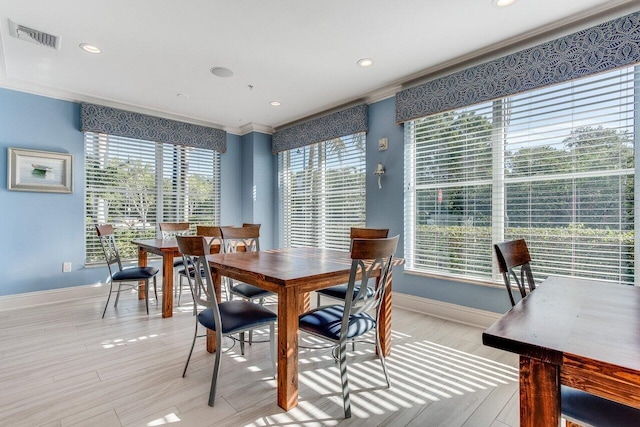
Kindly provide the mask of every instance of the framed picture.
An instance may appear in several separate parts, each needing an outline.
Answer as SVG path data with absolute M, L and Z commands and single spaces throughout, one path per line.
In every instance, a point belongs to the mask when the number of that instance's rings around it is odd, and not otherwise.
M 7 185 L 8 190 L 42 192 L 73 193 L 72 167 L 72 154 L 13 148 L 8 148 Z

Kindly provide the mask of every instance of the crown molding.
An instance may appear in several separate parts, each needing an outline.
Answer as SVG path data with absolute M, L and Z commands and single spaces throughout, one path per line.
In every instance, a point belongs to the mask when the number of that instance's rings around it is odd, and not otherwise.
M 176 114 L 165 111 L 146 108 L 140 105 L 123 103 L 111 99 L 99 98 L 91 95 L 66 91 L 47 86 L 34 84 L 12 79 L 4 78 L 0 80 L 0 87 L 7 89 L 60 100 L 78 103 L 84 102 L 153 116 L 198 125 L 220 129 L 226 131 L 225 127 L 219 124 L 191 117 Z
M 266 134 L 271 135 L 274 133 L 274 129 L 270 126 L 260 124 L 256 123 L 249 123 L 242 125 L 239 129 L 239 134 L 240 136 L 248 134 L 253 132 L 257 132 Z

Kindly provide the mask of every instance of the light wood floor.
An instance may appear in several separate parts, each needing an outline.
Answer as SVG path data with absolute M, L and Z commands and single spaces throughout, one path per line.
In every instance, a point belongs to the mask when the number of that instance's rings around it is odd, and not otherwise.
M 385 389 L 381 368 L 371 345 L 360 343 L 348 359 L 352 396 L 353 418 L 344 421 L 337 367 L 327 349 L 300 348 L 300 402 L 297 408 L 285 413 L 276 404 L 276 384 L 272 375 L 267 344 L 257 343 L 247 348 L 244 358 L 239 353 L 239 346 L 228 340 L 229 349 L 223 358 L 215 407 L 208 407 L 207 400 L 214 356 L 205 352 L 203 339 L 198 340 L 186 378 L 181 375 L 192 338 L 194 321 L 190 299 L 185 292 L 181 308 L 176 306 L 174 318 L 162 319 L 159 309 L 152 299 L 149 316 L 145 315 L 144 304 L 130 291 L 121 300 L 117 311 L 111 304 L 104 319 L 100 318 L 105 298 L 93 298 L 26 309 L 0 312 L 0 426 L 156 426 L 169 425 L 198 426 L 405 426 L 482 426 L 501 427 L 518 425 L 517 356 L 482 346 L 481 329 L 458 324 L 394 308 L 392 354 L 387 360 L 392 382 L 391 388 Z M 300 346 L 314 346 L 313 338 L 302 336 Z M 264 338 L 265 331 L 253 338 Z

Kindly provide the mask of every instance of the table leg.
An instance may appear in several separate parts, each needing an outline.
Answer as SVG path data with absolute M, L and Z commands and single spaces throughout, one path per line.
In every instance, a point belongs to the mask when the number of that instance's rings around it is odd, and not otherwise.
M 162 308 L 162 317 L 167 318 L 172 317 L 173 303 L 173 282 L 174 278 L 173 265 L 174 254 L 165 252 L 163 255 L 163 265 L 162 269 L 163 273 L 163 285 Z
M 391 351 L 391 322 L 392 300 L 392 276 L 390 272 L 387 279 L 387 283 L 383 300 L 381 301 L 380 316 L 378 320 L 378 332 L 383 356 L 389 356 Z
M 147 251 L 143 248 L 139 246 L 138 249 L 138 267 L 146 267 L 148 264 L 148 260 Z M 140 281 L 138 288 L 138 299 L 142 301 L 145 297 L 145 281 Z
M 302 314 L 310 310 L 311 305 L 310 304 L 310 296 L 309 292 L 305 292 L 300 294 L 299 293 L 298 302 L 299 310 L 299 314 Z
M 519 383 L 520 397 L 520 426 L 560 426 L 561 417 L 560 402 L 560 383 L 558 366 L 520 355 L 520 379 Z
M 283 287 L 278 294 L 278 361 L 277 368 L 278 372 L 277 379 L 278 394 L 277 399 L 278 405 L 286 411 L 298 405 L 298 330 L 299 296 L 296 287 Z
M 215 270 L 212 270 L 212 278 L 217 300 L 221 301 L 222 296 L 221 277 Z M 206 342 L 206 348 L 209 353 L 214 353 L 216 350 L 216 346 L 215 331 L 207 329 Z

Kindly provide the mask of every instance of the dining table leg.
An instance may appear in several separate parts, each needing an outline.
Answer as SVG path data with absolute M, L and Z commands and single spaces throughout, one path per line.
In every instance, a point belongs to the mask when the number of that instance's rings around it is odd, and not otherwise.
M 148 264 L 148 254 L 146 250 L 142 247 L 138 245 L 138 267 L 146 267 Z M 145 299 L 145 281 L 140 281 L 138 287 L 138 299 L 141 300 Z
M 162 290 L 163 288 L 162 303 L 162 317 L 167 318 L 172 317 L 173 307 L 173 283 L 174 279 L 173 262 L 174 257 L 173 253 L 165 252 L 163 255 L 162 272 L 163 270 L 163 283 Z
M 519 369 L 520 413 L 520 426 L 543 426 L 547 427 L 560 426 L 561 419 L 560 396 L 560 378 L 558 366 L 525 356 L 520 356 Z
M 277 402 L 280 407 L 286 410 L 296 407 L 298 403 L 298 317 L 300 308 L 298 291 L 296 287 L 282 287 L 278 294 L 278 323 L 277 382 Z

